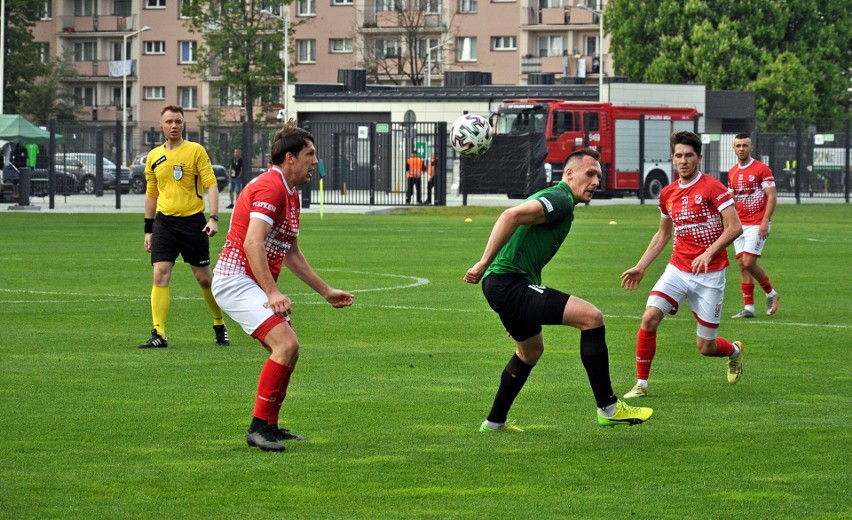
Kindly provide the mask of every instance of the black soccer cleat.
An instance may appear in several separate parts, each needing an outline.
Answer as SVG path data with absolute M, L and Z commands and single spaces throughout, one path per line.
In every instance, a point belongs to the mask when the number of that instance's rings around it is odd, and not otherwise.
M 151 333 L 152 337 L 145 342 L 138 345 L 138 348 L 142 349 L 157 348 L 167 348 L 168 344 L 167 339 L 163 337 L 158 334 L 156 329 L 152 329 Z
M 276 438 L 270 428 L 266 427 L 255 431 L 247 430 L 246 442 L 249 447 L 257 447 L 263 451 L 281 452 L 285 450 L 285 447 Z
M 269 429 L 274 437 L 280 441 L 294 440 L 292 441 L 306 441 L 309 439 L 307 437 L 293 433 L 289 429 L 280 428 L 276 426 L 270 426 Z
M 213 327 L 215 334 L 216 340 L 216 344 L 222 346 L 229 346 L 230 344 L 228 331 L 225 325 L 214 325 Z

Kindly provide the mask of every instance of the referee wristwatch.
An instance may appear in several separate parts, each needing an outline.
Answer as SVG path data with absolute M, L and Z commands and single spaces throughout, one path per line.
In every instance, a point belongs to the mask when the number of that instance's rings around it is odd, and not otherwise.
M 219 216 L 216 214 L 211 214 L 209 218 L 217 222 L 219 221 Z

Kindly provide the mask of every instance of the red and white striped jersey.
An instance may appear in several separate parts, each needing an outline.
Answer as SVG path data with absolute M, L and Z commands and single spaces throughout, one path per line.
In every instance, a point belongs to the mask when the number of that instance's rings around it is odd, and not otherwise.
M 728 175 L 729 190 L 732 194 L 736 203 L 737 212 L 743 225 L 759 225 L 765 214 L 767 199 L 764 189 L 775 187 L 775 180 L 772 172 L 766 164 L 752 158 L 750 162 L 745 166 L 736 165 L 729 170 Z

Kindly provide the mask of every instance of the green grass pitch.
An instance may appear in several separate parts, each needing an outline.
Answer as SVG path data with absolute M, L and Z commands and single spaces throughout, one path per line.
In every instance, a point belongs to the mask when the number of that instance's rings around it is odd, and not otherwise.
M 724 360 L 700 357 L 694 344 L 695 323 L 687 306 L 661 326 L 649 398 L 632 402 L 655 408 L 655 415 L 645 426 L 599 428 L 591 392 L 578 355 L 579 332 L 566 328 L 545 328 L 545 353 L 509 416 L 527 431 L 516 435 L 481 435 L 477 430 L 491 404 L 500 373 L 514 348 L 477 287 L 461 282 L 464 272 L 479 258 L 499 208 L 428 208 L 392 215 L 304 214 L 300 244 L 312 266 L 333 285 L 356 293 L 354 307 L 335 310 L 286 272 L 279 284 L 294 300 L 293 321 L 303 349 L 282 413 L 282 425 L 310 437 L 310 442 L 288 444 L 285 454 L 270 454 L 247 448 L 244 441 L 264 351 L 230 320 L 232 347 L 215 347 L 210 317 L 188 267 L 180 263 L 172 276 L 168 350 L 144 351 L 135 347 L 149 335 L 151 268 L 143 248 L 142 215 L 0 213 L 0 518 L 478 518 L 758 518 L 849 518 L 852 327 L 852 206 L 840 205 L 779 206 L 763 262 L 781 296 L 779 314 L 746 321 L 729 319 L 741 306 L 737 268 L 730 267 L 721 335 L 746 343 L 745 373 L 738 386 L 727 385 Z M 613 386 L 620 396 L 635 383 L 634 340 L 648 291 L 666 264 L 667 252 L 651 267 L 639 291 L 620 290 L 619 274 L 638 260 L 659 222 L 656 206 L 598 206 L 578 207 L 572 233 L 544 274 L 544 282 L 595 303 L 606 316 Z M 225 233 L 212 238 L 211 250 L 217 254 Z

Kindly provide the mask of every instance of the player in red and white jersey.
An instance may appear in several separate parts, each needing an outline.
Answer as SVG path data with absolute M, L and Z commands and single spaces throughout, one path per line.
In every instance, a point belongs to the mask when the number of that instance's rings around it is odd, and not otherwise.
M 777 196 L 774 177 L 769 167 L 751 156 L 753 148 L 749 133 L 740 133 L 735 136 L 733 146 L 738 162 L 728 171 L 728 181 L 729 189 L 735 199 L 737 211 L 743 225 L 743 234 L 735 240 L 734 246 L 741 278 L 741 289 L 743 296 L 744 308 L 732 318 L 751 318 L 755 316 L 754 299 L 755 280 L 766 293 L 767 310 L 765 314 L 772 316 L 778 309 L 779 295 L 774 289 L 766 272 L 758 262 L 771 229 L 771 221 L 777 202 Z
M 300 200 L 296 187 L 310 182 L 312 172 L 318 163 L 313 138 L 308 132 L 295 126 L 291 120 L 276 136 L 271 149 L 271 167 L 250 182 L 237 199 L 226 240 L 214 271 L 212 287 L 214 295 L 221 308 L 249 334 L 260 342 L 270 354 L 260 373 L 253 415 L 246 437 L 247 444 L 265 451 L 285 451 L 281 440 L 306 440 L 278 426 L 279 412 L 298 358 L 299 342 L 290 322 L 292 302 L 278 287 L 277 282 L 282 266 L 286 267 L 298 278 L 322 296 L 335 308 L 352 305 L 353 296 L 348 292 L 333 288 L 314 272 L 299 247 Z
M 637 383 L 624 398 L 643 397 L 648 394 L 648 379 L 657 344 L 657 330 L 665 315 L 676 313 L 681 302 L 686 298 L 698 323 L 696 334 L 697 348 L 702 355 L 712 357 L 727 357 L 727 379 L 730 384 L 738 383 L 742 373 L 743 346 L 738 340 L 733 342 L 718 336 L 725 285 L 725 269 L 728 265 L 726 248 L 743 232 L 732 197 L 719 181 L 698 171 L 701 160 L 701 139 L 694 132 L 675 132 L 671 138 L 672 160 L 679 176 L 678 181 L 666 186 L 661 193 L 659 203 L 661 214 L 660 226 L 638 263 L 621 275 L 621 287 L 630 290 L 637 289 L 645 272 L 674 236 L 673 250 L 670 263 L 651 291 L 637 337 Z

